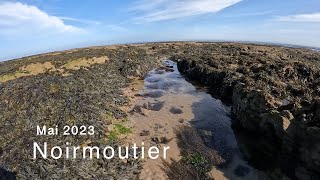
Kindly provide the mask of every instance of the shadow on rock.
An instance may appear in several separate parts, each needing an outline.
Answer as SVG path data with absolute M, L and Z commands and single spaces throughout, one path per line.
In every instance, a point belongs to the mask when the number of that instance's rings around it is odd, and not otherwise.
M 183 125 L 176 128 L 175 132 L 177 136 L 178 145 L 181 151 L 182 159 L 178 161 L 172 160 L 172 163 L 164 162 L 164 166 L 163 169 L 169 178 L 170 179 L 185 180 L 185 179 L 189 180 L 198 179 L 211 179 L 207 174 L 212 168 L 212 166 L 221 164 L 226 161 L 221 157 L 217 151 L 207 146 L 201 137 L 199 132 L 195 129 L 188 126 Z
M 18 179 L 16 178 L 16 174 L 12 172 L 6 170 L 0 167 L 0 180 L 14 180 Z

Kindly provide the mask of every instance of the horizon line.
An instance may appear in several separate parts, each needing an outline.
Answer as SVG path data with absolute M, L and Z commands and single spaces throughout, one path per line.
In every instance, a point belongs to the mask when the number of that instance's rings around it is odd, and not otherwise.
M 30 55 L 23 55 L 19 57 L 4 59 L 0 59 L 0 65 L 5 62 L 19 60 L 26 58 L 28 58 L 41 55 L 45 55 L 53 53 L 75 50 L 88 48 L 99 47 L 113 46 L 120 45 L 127 45 L 142 44 L 163 43 L 173 43 L 182 42 L 186 43 L 190 42 L 203 43 L 239 43 L 243 44 L 260 45 L 264 45 L 269 46 L 267 45 L 276 46 L 290 48 L 299 48 L 311 50 L 315 51 L 320 52 L 320 47 L 304 45 L 294 44 L 289 43 L 271 42 L 257 41 L 237 40 L 166 40 L 162 41 L 145 41 L 141 42 L 137 41 L 138 42 L 118 43 L 111 43 L 109 44 L 107 43 L 103 45 L 97 45 L 85 46 L 70 48 L 63 48 L 59 50 L 55 50 L 32 54 Z

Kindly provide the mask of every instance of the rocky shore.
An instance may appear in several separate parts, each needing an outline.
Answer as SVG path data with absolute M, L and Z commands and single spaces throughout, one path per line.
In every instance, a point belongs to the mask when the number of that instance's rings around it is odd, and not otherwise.
M 47 159 L 40 158 L 32 159 L 32 153 L 33 141 L 42 144 L 47 141 L 49 148 L 56 146 L 64 147 L 66 143 L 84 146 L 102 146 L 107 144 L 117 149 L 122 143 L 115 138 L 118 132 L 108 130 L 108 125 L 113 123 L 118 125 L 119 133 L 130 132 L 121 125 L 126 121 L 126 113 L 118 108 L 128 102 L 128 98 L 123 95 L 121 89 L 129 85 L 131 77 L 139 77 L 155 66 L 156 61 L 149 58 L 144 50 L 130 46 L 122 46 L 116 48 L 104 47 L 73 50 L 36 56 L 5 62 L 0 65 L 0 114 L 0 167 L 15 174 L 18 179 L 70 179 L 74 178 L 87 179 L 103 179 L 107 177 L 111 179 L 138 179 L 141 162 L 130 157 L 126 162 L 116 158 L 110 160 L 102 159 L 85 160 L 80 158 L 66 161 L 62 158 L 57 160 L 51 158 Z M 64 136 L 62 127 L 66 125 L 75 126 L 95 126 L 95 136 Z M 59 126 L 60 130 L 59 135 L 49 136 L 37 136 L 37 125 L 51 127 Z M 102 59 L 97 62 L 97 58 Z
M 280 169 L 287 177 L 294 179 L 320 179 L 320 113 L 319 109 L 320 53 L 309 50 L 267 46 L 244 45 L 234 44 L 220 44 L 218 45 L 207 45 L 198 51 L 187 52 L 173 57 L 178 63 L 179 70 L 192 80 L 210 87 L 210 93 L 232 106 L 232 111 L 236 119 L 234 126 L 239 143 L 244 154 L 255 167 L 266 170 Z M 281 176 L 277 173 L 276 177 Z
M 255 167 L 270 171 L 270 179 L 276 179 L 280 176 L 296 179 L 320 179 L 320 167 L 320 53 L 311 50 L 273 46 L 230 43 L 213 43 L 176 42 L 172 43 L 157 43 L 94 47 L 37 55 L 0 63 L 0 175 L 15 176 L 19 179 L 69 179 L 73 177 L 88 179 L 103 179 L 108 176 L 112 179 L 138 179 L 141 169 L 141 161 L 133 159 L 122 161 L 118 159 L 108 160 L 74 160 L 32 159 L 31 147 L 34 141 L 55 145 L 68 143 L 86 145 L 98 145 L 109 144 L 116 148 L 122 144 L 122 138 L 132 131 L 126 127 L 127 115 L 120 107 L 129 104 L 129 99 L 123 94 L 122 89 L 129 86 L 136 77 L 143 78 L 146 73 L 155 67 L 163 57 L 177 61 L 179 70 L 191 80 L 209 87 L 211 95 L 232 106 L 232 110 L 235 117 L 234 129 L 243 153 Z M 95 136 L 36 136 L 36 125 L 65 125 L 96 126 Z

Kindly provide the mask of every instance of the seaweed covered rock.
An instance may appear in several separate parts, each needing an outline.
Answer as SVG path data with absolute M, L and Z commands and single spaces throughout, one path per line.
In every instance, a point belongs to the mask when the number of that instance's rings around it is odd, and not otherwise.
M 59 53 L 55 55 L 41 55 L 2 63 L 0 67 L 0 76 L 3 80 L 0 84 L 0 130 L 1 134 L 0 141 L 0 167 L 6 168 L 4 172 L 1 168 L 1 177 L 11 175 L 6 172 L 15 172 L 18 179 L 70 179 L 74 178 L 87 179 L 103 179 L 107 178 L 122 179 L 136 179 L 139 174 L 140 162 L 132 158 L 125 162 L 115 158 L 110 160 L 104 159 L 54 159 L 50 158 L 46 159 L 41 158 L 33 159 L 32 153 L 33 141 L 42 144 L 47 141 L 48 146 L 64 146 L 68 143 L 74 146 L 98 146 L 109 145 L 116 148 L 122 143 L 106 137 L 108 130 L 107 125 L 110 120 L 119 122 L 126 117 L 126 113 L 120 110 L 118 107 L 128 103 L 128 98 L 123 96 L 121 89 L 130 83 L 130 77 L 141 77 L 156 65 L 156 60 L 146 59 L 146 55 L 143 49 L 131 46 L 122 46 L 115 49 L 110 49 L 106 47 L 73 50 Z M 37 136 L 37 125 L 51 127 L 59 126 L 61 132 L 64 125 L 75 126 L 94 126 L 96 133 L 92 136 L 64 136 L 62 132 L 54 136 Z M 21 67 L 31 67 L 28 72 L 21 73 Z M 39 71 L 44 65 L 51 63 L 50 67 Z
M 309 179 L 315 179 L 320 178 L 319 165 L 320 151 L 319 147 L 320 143 L 319 138 L 319 95 L 320 53 L 304 49 L 266 46 L 244 45 L 229 43 L 211 44 L 203 45 L 201 50 L 195 49 L 192 53 L 187 51 L 171 58 L 178 61 L 178 69 L 189 78 L 208 86 L 212 95 L 231 105 L 234 116 L 237 120 L 234 125 L 241 148 L 247 158 L 257 167 L 264 169 L 281 169 L 292 178 Z

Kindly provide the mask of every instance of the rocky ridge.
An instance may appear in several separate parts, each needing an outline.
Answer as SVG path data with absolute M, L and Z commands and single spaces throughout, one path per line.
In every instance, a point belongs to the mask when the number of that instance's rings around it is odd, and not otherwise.
M 264 169 L 280 169 L 291 178 L 306 179 L 318 179 L 320 172 L 320 119 L 319 106 L 320 54 L 309 50 L 278 47 L 229 44 L 222 44 L 218 46 L 208 45 L 197 51 L 189 52 L 172 57 L 178 62 L 178 69 L 189 78 L 210 87 L 210 93 L 232 106 L 233 114 L 237 120 L 234 126 L 242 150 L 247 158 L 257 167 Z

